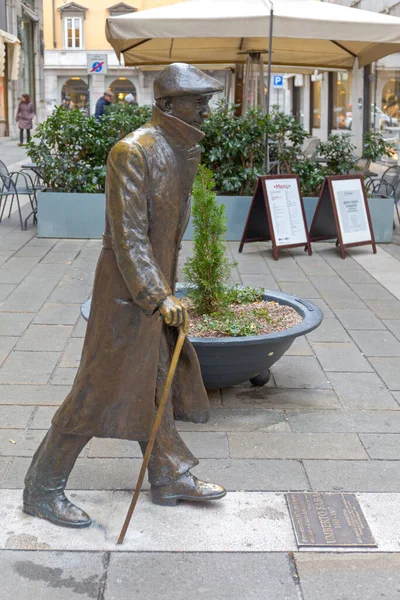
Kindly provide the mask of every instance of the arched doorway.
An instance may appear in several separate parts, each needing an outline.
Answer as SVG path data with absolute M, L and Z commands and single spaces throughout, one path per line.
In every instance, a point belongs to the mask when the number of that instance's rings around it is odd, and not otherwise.
M 73 108 L 77 108 L 89 114 L 89 89 L 87 83 L 79 77 L 73 77 L 65 82 L 62 88 L 61 95 L 62 102 L 67 96 L 71 98 Z
M 136 88 L 134 84 L 131 81 L 124 77 L 120 77 L 112 82 L 108 89 L 113 93 L 113 103 L 121 103 L 124 99 L 127 94 L 132 94 L 136 102 L 137 97 Z

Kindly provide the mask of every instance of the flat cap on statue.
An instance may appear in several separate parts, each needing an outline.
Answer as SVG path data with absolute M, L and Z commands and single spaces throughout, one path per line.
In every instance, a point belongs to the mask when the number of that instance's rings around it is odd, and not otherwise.
M 192 65 L 184 63 L 173 63 L 167 67 L 155 78 L 154 85 L 154 94 L 156 100 L 161 98 L 185 95 L 192 95 L 196 94 L 207 95 L 218 93 L 223 91 L 224 87 L 219 81 L 206 74 Z

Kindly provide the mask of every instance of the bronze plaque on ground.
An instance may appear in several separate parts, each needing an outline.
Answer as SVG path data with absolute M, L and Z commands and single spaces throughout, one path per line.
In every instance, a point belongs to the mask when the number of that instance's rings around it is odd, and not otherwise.
M 373 547 L 377 546 L 357 499 L 355 495 L 350 493 L 317 493 L 287 493 L 286 496 L 298 546 L 327 547 Z

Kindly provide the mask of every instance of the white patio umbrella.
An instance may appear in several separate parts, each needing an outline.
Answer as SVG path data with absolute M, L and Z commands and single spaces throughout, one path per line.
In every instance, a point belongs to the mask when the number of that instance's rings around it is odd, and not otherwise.
M 210 64 L 245 63 L 249 52 L 265 51 L 269 48 L 270 5 L 266 0 L 190 0 L 185 2 L 106 19 L 106 37 L 119 57 L 123 53 L 125 65 L 158 65 L 179 62 Z M 323 70 L 332 68 L 344 70 L 351 69 L 356 57 L 360 68 L 391 53 L 400 51 L 400 18 L 314 0 L 273 0 L 274 12 L 272 51 L 272 64 L 286 70 L 303 67 Z

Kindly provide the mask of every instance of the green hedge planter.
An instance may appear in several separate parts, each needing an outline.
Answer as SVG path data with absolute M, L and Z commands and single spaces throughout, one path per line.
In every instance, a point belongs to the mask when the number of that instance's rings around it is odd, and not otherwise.
M 38 237 L 59 238 L 86 238 L 93 239 L 100 238 L 104 228 L 105 202 L 104 194 L 70 193 L 47 191 L 39 192 L 38 199 Z M 377 243 L 389 243 L 392 242 L 394 199 L 373 197 L 368 200 L 375 237 Z M 251 197 L 243 196 L 218 196 L 217 201 L 224 204 L 226 208 L 227 224 L 228 229 L 226 239 L 230 241 L 240 241 L 251 201 Z M 305 197 L 304 204 L 308 226 L 310 226 L 316 208 L 317 198 Z M 193 233 L 191 223 L 190 222 L 183 239 L 192 241 Z

